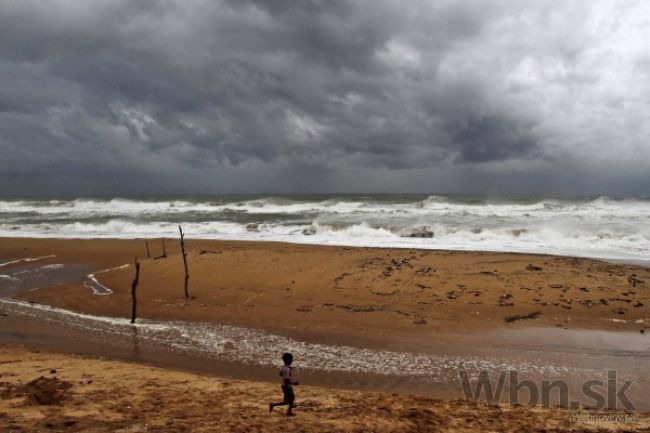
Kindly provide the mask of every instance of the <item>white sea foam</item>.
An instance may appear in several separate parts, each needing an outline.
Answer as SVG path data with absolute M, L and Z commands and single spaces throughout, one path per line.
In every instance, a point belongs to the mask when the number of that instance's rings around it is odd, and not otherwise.
M 54 255 L 45 255 L 47 256 L 34 257 L 30 257 L 13 260 L 6 262 L 0 263 L 0 267 L 2 267 L 17 263 L 24 262 L 31 262 L 41 260 L 43 259 L 57 257 Z
M 96 275 L 109 272 L 116 270 L 128 268 L 131 265 L 126 264 L 102 270 L 86 275 L 86 279 L 84 282 L 84 286 L 89 287 L 94 295 L 109 295 L 113 293 L 113 290 L 103 285 L 97 280 Z
M 440 196 L 420 197 L 398 196 L 350 197 L 266 197 L 251 199 L 220 197 L 210 200 L 139 200 L 116 199 L 107 200 L 91 199 L 35 201 L 0 201 L 0 236 L 100 238 L 123 238 L 176 236 L 178 223 L 182 223 L 189 238 L 264 240 L 320 244 L 498 251 L 535 252 L 619 259 L 647 259 L 650 251 L 650 199 L 615 199 L 604 197 L 588 199 L 513 199 L 491 200 Z M 424 228 L 433 233 L 431 238 L 409 237 Z
M 456 376 L 458 370 L 503 370 L 516 368 L 523 373 L 554 374 L 587 372 L 592 370 L 567 366 L 560 363 L 539 362 L 508 358 L 507 354 L 498 358 L 493 357 L 414 353 L 364 349 L 348 346 L 310 343 L 264 332 L 256 329 L 208 323 L 194 323 L 178 321 L 163 322 L 146 320 L 139 320 L 136 324 L 139 338 L 144 338 L 157 344 L 180 352 L 240 363 L 267 366 L 277 365 L 277 354 L 287 350 L 300 359 L 300 365 L 305 368 L 324 371 L 337 371 L 420 378 L 433 381 L 444 381 Z M 108 334 L 124 338 L 132 338 L 134 326 L 125 318 L 88 315 L 58 308 L 12 300 L 0 299 L 5 308 L 17 314 L 37 317 L 41 320 L 56 322 L 91 331 L 96 335 Z

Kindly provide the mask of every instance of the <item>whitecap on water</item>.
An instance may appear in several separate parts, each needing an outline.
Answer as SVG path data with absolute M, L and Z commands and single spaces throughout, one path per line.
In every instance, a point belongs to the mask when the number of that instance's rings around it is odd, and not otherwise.
M 650 199 L 618 199 L 606 197 L 566 199 L 554 198 L 483 199 L 454 196 L 289 196 L 242 198 L 218 197 L 205 200 L 185 200 L 86 199 L 46 201 L 28 200 L 0 201 L 4 219 L 0 226 L 0 236 L 68 237 L 83 238 L 147 238 L 176 236 L 178 222 L 182 223 L 188 238 L 270 241 L 353 246 L 524 252 L 629 260 L 645 258 L 650 250 Z M 407 236 L 428 226 L 434 237 Z

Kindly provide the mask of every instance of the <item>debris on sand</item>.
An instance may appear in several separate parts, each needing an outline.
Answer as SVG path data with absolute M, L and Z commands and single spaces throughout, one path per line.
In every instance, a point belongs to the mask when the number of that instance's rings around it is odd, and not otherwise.
M 532 264 L 529 264 L 526 269 L 530 271 L 542 271 L 543 269 L 542 267 L 536 266 Z
M 207 250 L 201 249 L 199 253 L 199 255 L 210 254 L 221 254 L 221 251 L 211 250 Z
M 355 313 L 364 312 L 387 311 L 389 306 L 383 305 L 362 305 L 346 304 L 344 305 L 336 305 L 336 307 L 347 310 Z
M 507 307 L 514 306 L 514 303 L 509 301 L 512 297 L 512 294 L 507 293 L 501 295 L 497 304 L 500 307 Z
M 537 319 L 540 315 L 541 317 L 541 312 L 537 311 L 535 312 L 523 315 L 516 315 L 508 316 L 504 319 L 506 323 L 510 323 L 515 322 L 521 320 Z
M 592 308 L 594 305 L 593 301 L 592 301 L 588 299 L 586 300 L 580 300 L 577 302 L 583 305 L 588 308 Z
M 371 293 L 375 295 L 382 296 L 392 296 L 397 294 L 401 291 L 398 289 L 390 291 L 382 291 L 370 290 Z
M 69 394 L 68 390 L 72 387 L 72 383 L 60 380 L 56 377 L 52 378 L 47 378 L 42 376 L 31 381 L 24 385 L 15 388 L 12 394 L 16 397 L 21 396 L 25 396 L 25 403 L 31 405 L 57 405 L 67 398 Z
M 351 275 L 350 273 L 346 272 L 345 272 L 340 275 L 334 278 L 334 281 L 335 285 L 339 283 L 341 281 L 346 277 Z
M 425 267 L 421 267 L 414 273 L 419 274 L 428 274 L 433 271 L 434 273 L 435 271 L 429 266 Z
M 638 278 L 636 274 L 632 274 L 634 275 L 629 276 L 627 280 L 628 282 L 633 288 L 636 287 L 636 286 L 644 283 L 644 281 Z
M 459 295 L 455 290 L 453 290 L 448 292 L 447 293 L 447 298 L 450 299 L 457 299 Z
M 411 267 L 410 262 L 408 258 L 404 258 L 406 259 L 401 259 L 399 260 L 395 259 L 391 259 L 391 264 L 394 268 L 399 270 L 403 266 L 405 265 Z

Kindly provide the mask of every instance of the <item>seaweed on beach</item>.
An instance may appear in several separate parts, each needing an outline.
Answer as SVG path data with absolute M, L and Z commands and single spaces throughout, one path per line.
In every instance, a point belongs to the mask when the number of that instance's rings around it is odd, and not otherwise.
M 25 398 L 25 403 L 29 405 L 58 405 L 68 397 L 69 390 L 73 385 L 69 382 L 60 380 L 56 377 L 48 378 L 42 376 L 33 380 L 26 384 L 5 391 L 3 398 L 10 398 L 22 396 Z
M 506 323 L 512 323 L 520 320 L 537 319 L 541 314 L 542 313 L 538 311 L 523 315 L 516 315 L 506 316 L 505 319 L 504 319 Z

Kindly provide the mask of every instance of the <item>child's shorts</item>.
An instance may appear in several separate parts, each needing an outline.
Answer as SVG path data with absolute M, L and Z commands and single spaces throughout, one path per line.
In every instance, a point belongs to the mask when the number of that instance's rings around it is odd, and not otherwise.
M 284 397 L 284 402 L 291 404 L 293 404 L 295 399 L 294 390 L 293 392 L 293 387 L 283 385 L 281 386 Z

